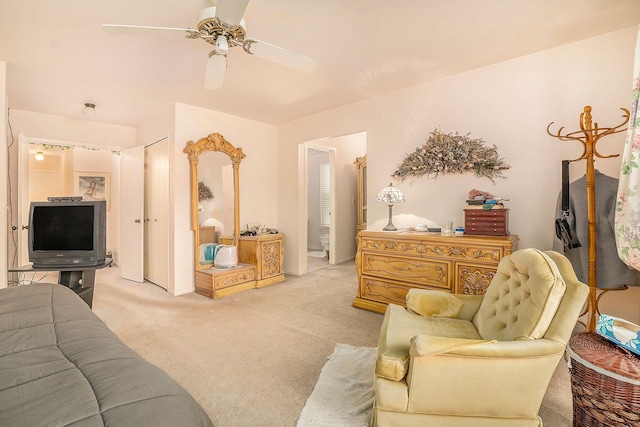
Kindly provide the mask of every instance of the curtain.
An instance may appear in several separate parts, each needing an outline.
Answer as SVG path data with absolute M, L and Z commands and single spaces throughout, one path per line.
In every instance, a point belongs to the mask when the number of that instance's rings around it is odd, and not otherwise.
M 615 224 L 615 235 L 618 254 L 624 263 L 636 270 L 640 270 L 640 134 L 640 113 L 638 109 L 640 96 L 640 27 L 639 29 L 636 44 L 632 93 L 632 102 L 626 142 L 623 151 L 618 191 L 616 203 Z

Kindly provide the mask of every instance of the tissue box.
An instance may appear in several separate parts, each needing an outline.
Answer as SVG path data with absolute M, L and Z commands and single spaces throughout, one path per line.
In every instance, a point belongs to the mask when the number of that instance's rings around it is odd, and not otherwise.
M 601 314 L 597 322 L 596 329 L 596 333 L 602 336 L 616 344 L 627 349 L 635 354 L 640 355 L 640 326 L 619 318 L 611 316 L 605 314 Z

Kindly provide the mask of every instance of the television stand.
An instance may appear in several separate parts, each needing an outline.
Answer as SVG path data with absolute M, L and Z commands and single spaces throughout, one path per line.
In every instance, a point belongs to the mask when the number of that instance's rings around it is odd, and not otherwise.
M 34 267 L 30 264 L 7 270 L 10 272 L 25 273 L 36 272 L 59 271 L 58 283 L 67 287 L 74 291 L 80 297 L 92 308 L 92 304 L 95 278 L 95 271 L 111 265 L 113 259 L 107 258 L 104 263 L 91 266 L 66 266 Z

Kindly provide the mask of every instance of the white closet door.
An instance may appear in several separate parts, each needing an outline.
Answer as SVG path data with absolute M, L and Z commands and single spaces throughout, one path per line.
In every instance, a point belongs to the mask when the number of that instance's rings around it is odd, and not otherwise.
M 167 289 L 169 277 L 169 223 L 168 219 L 169 211 L 169 148 L 168 139 L 166 138 L 146 147 L 145 152 L 145 234 L 144 275 L 145 279 Z
M 144 229 L 143 225 L 144 205 L 144 147 L 140 146 L 122 151 L 121 160 L 121 210 L 120 214 L 121 222 L 120 252 L 119 261 L 122 277 L 126 279 L 139 282 L 143 281 L 143 238 Z

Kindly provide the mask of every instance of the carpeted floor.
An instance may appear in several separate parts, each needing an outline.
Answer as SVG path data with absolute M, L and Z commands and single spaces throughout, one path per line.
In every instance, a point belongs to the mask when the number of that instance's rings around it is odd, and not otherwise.
M 309 252 L 307 258 L 307 268 L 308 272 L 312 272 L 319 269 L 327 267 L 330 265 L 328 260 L 323 252 L 317 251 L 313 256 L 314 252 Z
M 97 271 L 93 309 L 122 340 L 148 360 L 164 370 L 186 388 L 206 410 L 217 427 L 254 426 L 294 427 L 308 398 L 312 392 L 322 369 L 338 342 L 358 347 L 376 347 L 382 315 L 352 307 L 357 281 L 354 263 L 348 263 L 320 269 L 301 277 L 290 276 L 282 283 L 214 300 L 193 293 L 177 297 L 170 296 L 162 289 L 148 282 L 139 283 L 122 280 L 117 266 Z M 571 425 L 571 395 L 566 365 L 561 363 L 547 395 L 541 415 L 546 427 L 563 427 Z

